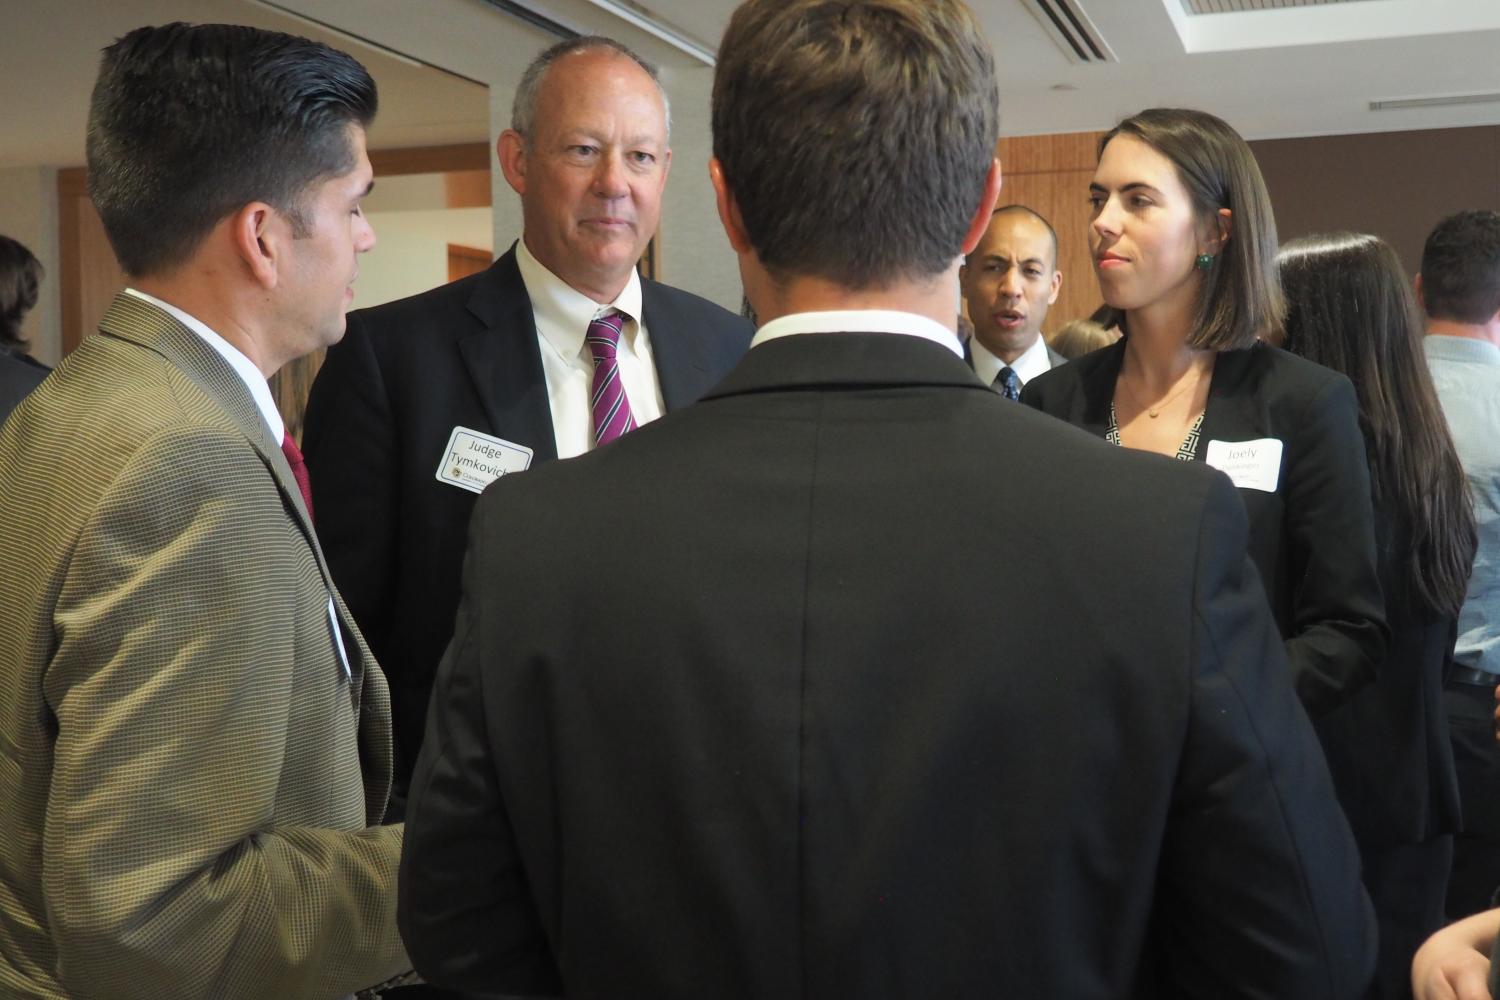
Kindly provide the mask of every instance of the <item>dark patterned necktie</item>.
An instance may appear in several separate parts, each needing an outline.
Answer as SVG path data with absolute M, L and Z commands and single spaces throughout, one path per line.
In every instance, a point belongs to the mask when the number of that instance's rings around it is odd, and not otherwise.
M 1021 388 L 1020 380 L 1016 372 L 1011 367 L 1005 366 L 998 374 L 992 384 L 993 388 L 1007 399 L 1012 400 L 1019 400 Z
M 313 521 L 313 504 L 308 471 L 303 457 L 298 447 L 291 437 L 289 433 L 284 433 L 281 447 L 304 500 L 309 519 Z
M 636 427 L 620 374 L 617 356 L 619 339 L 625 318 L 621 313 L 612 313 L 597 318 L 590 323 L 585 340 L 592 355 L 594 366 L 591 395 L 591 405 L 597 446 L 602 446 Z

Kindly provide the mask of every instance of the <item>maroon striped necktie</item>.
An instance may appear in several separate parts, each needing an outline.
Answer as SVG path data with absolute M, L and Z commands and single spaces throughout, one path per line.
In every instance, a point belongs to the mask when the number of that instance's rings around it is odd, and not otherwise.
M 616 312 L 598 317 L 590 323 L 585 340 L 593 357 L 594 371 L 592 379 L 591 404 L 597 446 L 602 446 L 636 427 L 620 374 L 617 356 L 619 339 L 625 319 L 624 315 Z
M 303 457 L 297 445 L 288 433 L 284 433 L 281 447 L 304 500 L 309 520 L 313 521 L 313 504 L 308 471 Z

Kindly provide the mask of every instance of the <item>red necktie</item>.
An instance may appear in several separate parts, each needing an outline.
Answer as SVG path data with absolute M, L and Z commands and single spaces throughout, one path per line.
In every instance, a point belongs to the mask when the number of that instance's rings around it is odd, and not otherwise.
M 313 521 L 313 503 L 308 472 L 303 456 L 288 432 L 283 437 L 281 447 L 302 495 L 304 500 L 309 519 Z

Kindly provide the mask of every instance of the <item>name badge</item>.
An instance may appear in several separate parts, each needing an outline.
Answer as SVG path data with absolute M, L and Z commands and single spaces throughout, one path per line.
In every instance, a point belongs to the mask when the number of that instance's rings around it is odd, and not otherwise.
M 533 449 L 467 428 L 455 426 L 436 471 L 436 478 L 441 482 L 480 494 L 491 482 L 505 475 L 526 470 L 532 461 Z
M 1267 438 L 1240 442 L 1212 440 L 1208 443 L 1205 459 L 1208 465 L 1227 474 L 1236 487 L 1271 492 L 1277 490 L 1284 444 L 1280 439 Z

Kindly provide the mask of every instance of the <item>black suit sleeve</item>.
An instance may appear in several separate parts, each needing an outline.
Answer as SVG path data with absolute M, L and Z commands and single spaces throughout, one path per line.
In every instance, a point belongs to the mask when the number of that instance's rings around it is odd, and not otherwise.
M 452 989 L 494 990 L 531 995 L 560 994 L 560 980 L 522 867 L 517 844 L 493 764 L 487 730 L 482 648 L 481 579 L 485 562 L 482 506 L 473 520 L 454 637 L 438 669 L 425 732 L 410 789 L 398 886 L 398 926 L 415 968 L 431 984 Z
M 1246 520 L 1229 481 L 1216 477 L 1199 535 L 1194 604 L 1191 715 L 1177 782 L 1178 790 L 1163 849 L 1161 888 L 1163 994 L 1205 997 L 1351 998 L 1359 995 L 1373 968 L 1376 929 L 1360 879 L 1357 847 L 1339 807 L 1315 734 L 1289 685 L 1283 645 L 1246 552 Z
M 398 445 L 393 413 L 381 367 L 360 314 L 350 313 L 345 338 L 330 349 L 310 392 L 304 427 L 304 450 L 312 486 L 317 533 L 335 582 L 375 657 L 388 672 L 397 666 L 388 654 L 388 628 L 394 601 L 397 533 Z
M 1374 517 L 1364 439 L 1358 425 L 1357 406 L 1352 385 L 1343 378 L 1331 379 L 1309 401 L 1299 425 L 1305 443 L 1285 470 L 1285 525 L 1294 591 L 1291 630 L 1286 643 L 1297 693 L 1310 713 L 1317 715 L 1339 705 L 1374 678 L 1389 642 L 1375 553 Z

